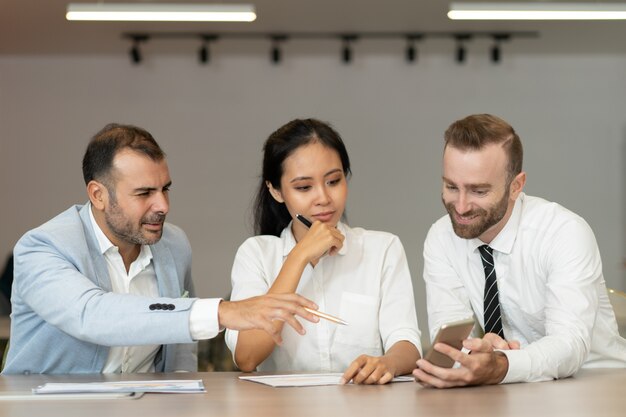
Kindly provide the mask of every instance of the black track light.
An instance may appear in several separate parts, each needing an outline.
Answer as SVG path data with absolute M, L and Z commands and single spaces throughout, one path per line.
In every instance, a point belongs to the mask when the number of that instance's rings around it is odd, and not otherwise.
M 142 57 L 140 49 L 138 45 L 134 44 L 131 48 L 129 52 L 131 58 L 131 62 L 136 65 L 140 63 L 142 61 Z
M 209 63 L 211 58 L 209 43 L 218 39 L 218 35 L 208 34 L 203 34 L 199 37 L 202 39 L 202 44 L 198 52 L 198 59 L 200 63 L 204 65 Z
M 500 45 L 497 43 L 492 46 L 490 53 L 491 59 L 492 63 L 500 63 L 501 59 L 501 52 Z
M 465 42 L 471 39 L 471 35 L 467 34 L 455 34 L 455 38 L 457 42 L 457 46 L 455 54 L 455 58 L 457 63 L 462 64 L 466 61 L 466 51 Z
M 352 59 L 352 49 L 350 45 L 349 44 L 345 44 L 342 49 L 342 59 L 343 63 L 347 64 L 351 63 Z
M 501 42 L 506 41 L 510 39 L 510 34 L 501 33 L 497 33 L 492 35 L 494 40 L 494 44 L 491 49 L 490 53 L 491 61 L 496 64 L 501 62 L 501 45 L 500 47 Z
M 270 53 L 270 58 L 272 63 L 275 64 L 279 64 L 282 58 L 282 52 L 280 48 L 277 44 L 276 44 L 272 46 Z
M 463 44 L 459 44 L 457 47 L 456 52 L 456 59 L 457 63 L 464 63 L 466 58 L 466 50 Z
M 407 36 L 407 45 L 405 53 L 405 57 L 407 62 L 412 63 L 416 62 L 418 58 L 418 51 L 416 46 L 416 42 L 423 38 L 423 34 L 411 34 Z
M 414 44 L 413 43 L 409 43 L 406 49 L 406 58 L 407 62 L 412 63 L 416 61 L 417 57 L 417 50 Z
M 353 59 L 353 53 L 351 43 L 357 40 L 357 35 L 343 35 L 342 38 L 343 44 L 341 52 L 341 59 L 344 64 L 350 64 Z
M 272 41 L 272 46 L 270 50 L 270 61 L 275 65 L 279 64 L 282 60 L 282 51 L 280 47 L 280 43 L 287 40 L 287 35 L 272 35 L 270 37 Z
M 210 52 L 208 46 L 204 43 L 199 50 L 198 53 L 198 58 L 200 63 L 203 64 L 207 64 L 210 60 Z
M 129 51 L 130 58 L 132 64 L 136 65 L 140 64 L 143 58 L 140 48 L 140 43 L 145 42 L 149 39 L 147 35 L 131 35 L 130 37 L 133 43 Z

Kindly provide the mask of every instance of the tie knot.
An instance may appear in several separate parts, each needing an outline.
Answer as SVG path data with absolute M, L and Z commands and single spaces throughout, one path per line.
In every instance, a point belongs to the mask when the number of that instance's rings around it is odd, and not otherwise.
M 494 249 L 489 246 L 489 245 L 483 245 L 478 248 L 480 252 L 484 254 L 489 254 L 491 257 Z

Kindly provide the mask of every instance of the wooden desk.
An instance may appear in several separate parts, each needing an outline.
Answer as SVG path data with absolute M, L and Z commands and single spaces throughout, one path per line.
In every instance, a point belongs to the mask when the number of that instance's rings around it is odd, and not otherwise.
M 204 394 L 147 394 L 138 400 L 24 401 L 0 402 L 0 416 L 62 416 L 66 417 L 133 416 L 157 417 L 162 416 L 208 417 L 213 416 L 324 417 L 328 416 L 357 417 L 403 416 L 482 417 L 491 415 L 500 417 L 517 416 L 523 417 L 544 416 L 556 417 L 621 416 L 626 415 L 626 369 L 613 370 L 585 370 L 575 377 L 551 382 L 478 387 L 447 390 L 425 389 L 411 382 L 379 386 L 337 386 L 294 388 L 274 388 L 237 379 L 238 373 L 212 373 L 106 376 L 97 375 L 81 376 L 0 376 L 0 391 L 25 391 L 44 382 L 58 382 L 133 379 L 182 379 L 186 378 L 203 379 L 208 392 Z

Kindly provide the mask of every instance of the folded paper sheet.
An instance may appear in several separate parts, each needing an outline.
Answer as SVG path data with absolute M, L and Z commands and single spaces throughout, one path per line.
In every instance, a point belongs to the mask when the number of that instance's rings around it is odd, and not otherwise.
M 298 387 L 317 386 L 340 385 L 341 373 L 325 373 L 323 374 L 301 374 L 279 375 L 264 375 L 240 376 L 239 379 L 247 381 L 255 382 L 275 387 Z M 414 381 L 414 378 L 410 376 L 399 376 L 401 377 L 396 377 L 390 382 L 405 382 Z

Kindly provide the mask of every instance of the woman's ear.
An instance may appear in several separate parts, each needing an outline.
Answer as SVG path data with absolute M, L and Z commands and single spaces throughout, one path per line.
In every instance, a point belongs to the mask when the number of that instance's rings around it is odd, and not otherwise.
M 280 190 L 274 188 L 270 181 L 266 181 L 266 185 L 270 193 L 275 200 L 280 203 L 284 203 L 284 200 L 280 191 Z

